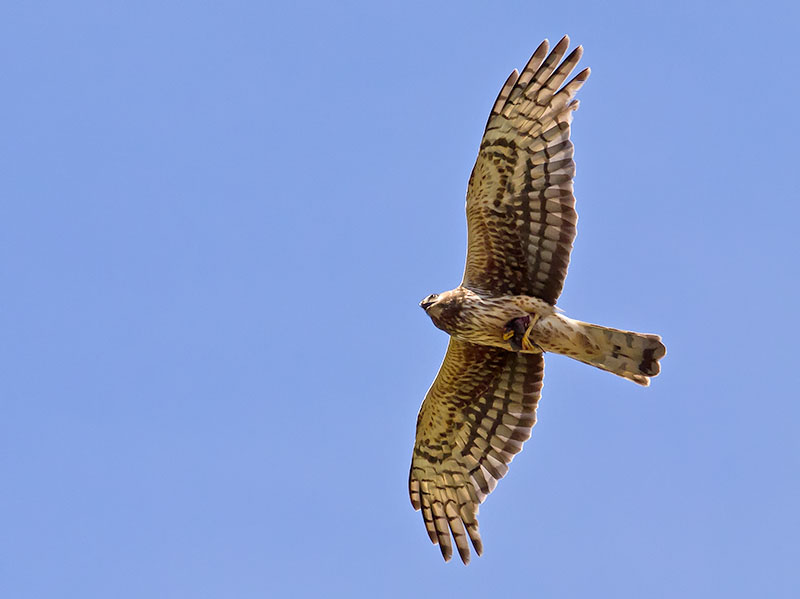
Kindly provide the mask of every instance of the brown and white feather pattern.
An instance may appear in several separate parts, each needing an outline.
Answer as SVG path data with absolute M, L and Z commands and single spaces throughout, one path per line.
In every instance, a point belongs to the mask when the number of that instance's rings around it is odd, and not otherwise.
M 438 544 L 446 560 L 452 556 L 454 543 L 465 564 L 469 559 L 469 538 L 478 554 L 482 552 L 477 520 L 478 506 L 507 472 L 508 464 L 530 436 L 543 379 L 543 351 L 563 354 L 646 386 L 660 371 L 659 361 L 667 352 L 659 336 L 608 328 L 567 318 L 554 309 L 566 277 L 577 221 L 573 191 L 574 164 L 570 128 L 572 114 L 579 104 L 573 98 L 590 74 L 587 68 L 568 81 L 582 54 L 580 46 L 567 55 L 569 41 L 566 36 L 550 51 L 546 40 L 539 47 L 521 73 L 513 72 L 502 88 L 492 108 L 467 191 L 468 250 L 463 282 L 457 289 L 430 295 L 420 304 L 436 326 L 452 336 L 441 368 L 420 409 L 409 483 L 411 502 L 421 512 L 431 541 Z M 516 327 L 528 327 L 523 337 Z
M 483 553 L 477 518 L 478 506 L 507 472 L 508 465 L 529 437 L 536 420 L 536 408 L 541 392 L 543 376 L 543 359 L 541 354 L 519 354 L 492 347 L 477 345 L 451 338 L 445 358 L 437 376 L 426 396 L 418 415 L 416 437 L 409 480 L 410 499 L 415 510 L 421 510 L 428 534 L 432 542 L 439 545 L 445 561 L 451 559 L 454 541 L 463 563 L 468 563 L 470 556 L 468 536 L 478 555 Z
M 566 275 L 577 224 L 572 180 L 575 173 L 570 128 L 572 113 L 579 105 L 574 96 L 589 76 L 589 69 L 585 69 L 562 87 L 582 56 L 582 47 L 577 47 L 562 61 L 569 44 L 566 35 L 548 55 L 548 41 L 541 43 L 519 76 L 515 70 L 504 85 L 491 111 L 468 187 L 466 207 L 468 226 L 468 251 L 463 283 L 465 287 L 495 294 L 513 294 L 535 296 L 554 305 L 561 292 Z

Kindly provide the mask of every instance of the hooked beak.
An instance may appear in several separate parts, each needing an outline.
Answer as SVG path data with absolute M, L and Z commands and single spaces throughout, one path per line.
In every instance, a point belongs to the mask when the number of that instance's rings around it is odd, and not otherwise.
M 419 305 L 421 308 L 427 312 L 428 308 L 435 302 L 431 301 L 428 301 L 422 300 Z

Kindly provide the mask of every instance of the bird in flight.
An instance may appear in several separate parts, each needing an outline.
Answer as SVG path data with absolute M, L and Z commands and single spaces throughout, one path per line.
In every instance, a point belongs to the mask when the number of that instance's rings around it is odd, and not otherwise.
M 469 181 L 466 201 L 468 251 L 462 284 L 452 290 L 427 296 L 420 304 L 436 326 L 451 335 L 443 363 L 420 408 L 409 479 L 410 500 L 415 510 L 420 510 L 431 542 L 439 545 L 445 561 L 452 557 L 454 543 L 464 564 L 471 558 L 468 538 L 478 555 L 483 553 L 477 518 L 478 506 L 494 488 L 531 433 L 542 388 L 544 352 L 565 355 L 645 386 L 660 372 L 659 360 L 667 352 L 659 336 L 609 328 L 570 319 L 555 307 L 565 279 L 576 230 L 577 216 L 573 191 L 574 164 L 570 128 L 573 112 L 579 107 L 575 95 L 590 75 L 587 67 L 565 84 L 583 54 L 580 45 L 565 57 L 570 42 L 566 35 L 549 53 L 548 40 L 542 42 L 520 74 L 515 69 L 504 84 L 492 108 Z

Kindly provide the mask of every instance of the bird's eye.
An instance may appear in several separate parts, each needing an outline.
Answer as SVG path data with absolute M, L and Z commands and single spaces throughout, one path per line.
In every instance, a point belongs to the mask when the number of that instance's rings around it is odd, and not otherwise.
M 437 294 L 432 294 L 426 297 L 420 304 L 421 307 L 426 310 L 433 304 L 434 304 L 438 296 Z

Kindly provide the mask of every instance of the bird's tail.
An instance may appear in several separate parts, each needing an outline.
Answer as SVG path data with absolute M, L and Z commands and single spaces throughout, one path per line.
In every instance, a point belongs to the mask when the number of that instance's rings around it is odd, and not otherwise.
M 649 385 L 650 379 L 660 372 L 659 360 L 667 353 L 659 335 L 640 333 L 605 327 L 571 319 L 562 314 L 556 313 L 541 319 L 535 327 L 536 342 L 543 350 L 562 354 L 633 381 L 644 386 Z
M 591 342 L 586 352 L 572 357 L 581 361 L 633 381 L 644 386 L 649 385 L 650 378 L 659 374 L 660 370 L 659 360 L 666 355 L 666 348 L 658 335 L 640 333 L 610 328 L 578 321 L 581 330 Z

